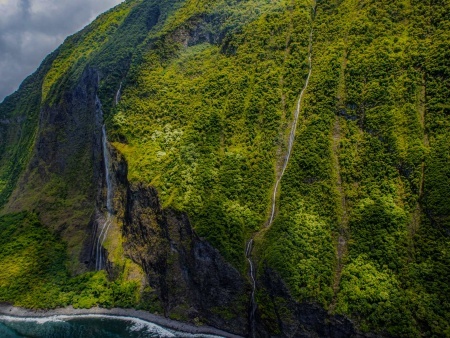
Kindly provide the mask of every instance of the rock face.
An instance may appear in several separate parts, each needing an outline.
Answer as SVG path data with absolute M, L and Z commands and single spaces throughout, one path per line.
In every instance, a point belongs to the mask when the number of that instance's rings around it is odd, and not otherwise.
M 92 182 L 98 182 L 98 175 L 101 171 L 97 167 L 100 163 L 100 138 L 101 118 L 98 114 L 98 104 L 96 97 L 98 86 L 98 74 L 93 68 L 86 68 L 77 85 L 73 90 L 66 92 L 60 103 L 45 107 L 42 111 L 39 123 L 40 134 L 37 142 L 35 155 L 31 163 L 31 169 L 38 167 L 42 170 L 46 170 L 49 174 L 54 173 L 60 175 L 64 175 L 73 171 L 73 165 L 81 159 L 91 162 L 93 166 L 93 173 Z M 41 176 L 45 179 L 45 173 Z
M 197 319 L 212 325 L 239 334 L 246 334 L 246 319 L 242 315 L 245 311 L 245 295 L 247 286 L 239 272 L 224 260 L 218 252 L 208 243 L 198 238 L 192 229 L 186 214 L 170 209 L 162 209 L 155 189 L 137 184 L 130 186 L 127 192 L 127 204 L 124 229 L 124 234 L 127 239 L 125 246 L 125 251 L 134 261 L 142 266 L 148 278 L 149 285 L 155 289 L 162 304 L 165 315 L 174 315 L 191 320 Z
M 98 87 L 98 74 L 96 70 L 87 66 L 73 88 L 65 91 L 60 99 L 44 105 L 41 109 L 39 117 L 38 128 L 32 157 L 24 174 L 21 179 L 6 208 L 11 212 L 27 209 L 36 209 L 39 213 L 41 220 L 67 242 L 70 255 L 79 260 L 72 260 L 71 268 L 73 273 L 79 273 L 86 270 L 82 262 L 87 262 L 90 248 L 88 244 L 90 229 L 92 225 L 91 216 L 95 208 L 98 193 L 101 189 L 102 162 L 101 157 L 101 128 L 102 118 L 99 114 L 97 95 Z
M 269 336 L 266 332 L 280 332 L 275 336 L 286 337 L 322 337 L 345 338 L 350 337 L 361 338 L 365 337 L 370 338 L 376 337 L 371 334 L 362 334 L 356 330 L 353 323 L 347 317 L 336 315 L 330 315 L 323 308 L 316 304 L 310 303 L 299 303 L 294 301 L 284 283 L 277 273 L 266 266 L 262 275 L 259 281 L 265 292 L 267 292 L 266 305 L 273 312 L 264 318 L 258 317 L 258 336 Z

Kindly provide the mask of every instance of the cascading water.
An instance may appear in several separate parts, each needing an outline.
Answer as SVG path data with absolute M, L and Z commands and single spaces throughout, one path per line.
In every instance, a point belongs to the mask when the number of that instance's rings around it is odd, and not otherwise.
M 96 248 L 96 269 L 100 271 L 103 267 L 103 252 L 102 248 L 107 236 L 110 227 L 113 220 L 113 187 L 111 179 L 110 170 L 110 159 L 105 124 L 102 127 L 102 146 L 104 169 L 104 174 L 106 186 L 106 219 L 103 223 L 101 227 L 100 233 L 97 237 Z
M 114 210 L 113 209 L 113 186 L 110 172 L 111 164 L 106 131 L 105 124 L 102 124 L 102 149 L 104 168 L 104 175 L 106 186 L 106 210 L 105 219 L 97 229 L 97 237 L 95 247 L 95 254 L 96 270 L 100 270 L 104 268 L 103 245 L 107 237 L 110 228 L 114 220 L 113 217 Z M 115 105 L 119 104 L 121 93 L 122 81 L 115 96 Z M 96 97 L 96 103 L 101 116 L 103 117 L 103 113 L 101 109 L 101 103 L 98 97 Z
M 97 236 L 94 248 L 95 252 L 95 265 L 96 270 L 100 270 L 104 268 L 103 245 L 107 237 L 110 228 L 113 222 L 113 215 L 114 211 L 113 202 L 113 185 L 110 171 L 111 163 L 105 124 L 102 124 L 102 150 L 104 169 L 104 180 L 106 188 L 106 212 L 104 221 L 99 222 L 97 229 Z M 101 107 L 101 102 L 97 96 L 96 101 L 99 114 L 103 119 L 103 113 Z M 116 95 L 120 95 L 119 91 Z M 117 102 L 117 96 L 116 97 Z
M 119 88 L 116 94 L 115 99 L 115 105 L 119 105 L 118 104 L 120 100 L 121 90 L 122 86 L 122 82 L 120 82 Z
M 311 30 L 309 38 L 309 51 L 308 56 L 309 70 L 307 78 L 304 86 L 300 94 L 299 98 L 297 102 L 296 109 L 294 113 L 294 117 L 290 133 L 289 138 L 287 153 L 283 164 L 281 173 L 278 177 L 276 182 L 272 196 L 272 200 L 271 214 L 268 222 L 266 227 L 270 227 L 272 224 L 274 219 L 276 206 L 276 196 L 279 185 L 287 167 L 292 152 L 299 115 L 301 108 L 301 103 L 305 92 L 308 86 L 312 70 L 311 61 L 311 50 L 312 46 L 313 30 Z
M 102 143 L 103 155 L 105 174 L 105 179 L 107 191 L 107 197 L 106 204 L 108 213 L 112 214 L 113 210 L 113 188 L 110 173 L 110 159 L 108 147 L 108 143 L 107 138 L 105 125 L 103 125 L 102 128 Z
M 252 289 L 251 300 L 249 316 L 250 330 L 250 331 L 254 337 L 255 328 L 255 324 L 254 317 L 256 310 L 255 296 L 256 284 L 254 269 L 253 263 L 251 259 L 251 254 L 253 243 L 253 239 L 250 239 L 247 244 L 246 251 L 246 257 L 249 263 L 250 269 L 250 276 L 252 280 Z
M 289 140 L 286 155 L 283 163 L 281 172 L 277 177 L 271 200 L 271 212 L 269 220 L 266 224 L 266 228 L 269 228 L 272 224 L 274 220 L 276 208 L 276 196 L 282 178 L 285 172 L 292 153 L 298 121 L 303 97 L 307 89 L 312 71 L 312 52 L 313 30 L 312 27 L 309 37 L 308 59 L 309 67 L 309 71 L 304 85 L 301 91 L 297 102 L 293 120 L 289 136 Z M 256 283 L 255 268 L 251 256 L 253 245 L 253 237 L 247 242 L 246 251 L 246 257 L 250 266 L 250 275 L 252 282 L 252 289 L 250 309 L 249 319 L 250 327 L 250 336 L 255 338 L 255 319 L 256 305 L 255 301 Z M 313 10 L 313 17 L 315 14 L 316 9 L 314 5 Z

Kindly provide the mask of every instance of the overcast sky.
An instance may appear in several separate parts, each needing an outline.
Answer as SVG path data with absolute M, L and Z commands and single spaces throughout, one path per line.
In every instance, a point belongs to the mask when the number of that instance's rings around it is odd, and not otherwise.
M 14 92 L 25 78 L 36 70 L 44 57 L 59 46 L 67 36 L 76 32 L 93 20 L 96 16 L 124 0 L 0 0 L 0 102 L 8 95 Z

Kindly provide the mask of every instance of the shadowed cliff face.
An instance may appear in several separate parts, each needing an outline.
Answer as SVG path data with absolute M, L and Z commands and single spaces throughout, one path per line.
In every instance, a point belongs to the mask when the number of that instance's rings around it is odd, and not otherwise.
M 258 336 L 262 336 L 267 335 L 267 332 L 276 333 L 275 336 L 284 337 L 321 337 L 346 338 L 350 337 L 359 338 L 367 337 L 365 338 L 384 337 L 383 335 L 364 334 L 355 329 L 354 325 L 347 317 L 336 315 L 331 315 L 320 306 L 314 303 L 299 303 L 294 301 L 284 282 L 275 271 L 265 265 L 263 273 L 260 277 L 259 284 L 262 289 L 260 292 L 260 301 L 264 308 L 263 310 L 258 312 Z
M 98 88 L 98 74 L 93 68 L 86 68 L 73 90 L 66 91 L 58 102 L 51 105 L 45 105 L 41 110 L 33 154 L 27 169 L 21 179 L 7 206 L 7 210 L 11 212 L 22 210 L 36 210 L 41 220 L 68 243 L 69 254 L 72 258 L 71 266 L 74 272 L 80 273 L 85 269 L 78 261 L 78 257 L 83 257 L 83 244 L 88 237 L 90 220 L 96 204 L 97 194 L 101 186 L 101 118 L 98 113 L 98 103 L 96 99 L 96 95 Z
M 98 112 L 99 108 L 96 96 L 98 85 L 98 74 L 93 68 L 86 68 L 77 85 L 74 89 L 65 93 L 59 103 L 43 108 L 40 118 L 40 131 L 36 147 L 36 153 L 30 165 L 31 170 L 38 167 L 45 171 L 40 174 L 44 181 L 52 174 L 62 175 L 71 174 L 75 171 L 72 166 L 81 160 L 98 163 L 100 141 L 101 117 Z M 99 172 L 95 166 L 91 165 L 95 175 Z M 91 181 L 96 182 L 98 177 L 94 176 Z M 76 173 L 82 175 L 81 171 Z
M 193 231 L 186 214 L 170 209 L 162 209 L 155 189 L 138 184 L 133 184 L 128 188 L 127 199 L 126 219 L 123 231 L 126 238 L 125 251 L 134 261 L 142 266 L 148 278 L 148 282 L 151 287 L 155 288 L 164 308 L 165 315 L 171 315 L 180 316 L 190 320 L 197 318 L 201 321 L 240 334 L 246 334 L 246 322 L 245 313 L 247 285 L 238 271 L 225 261 L 216 250 L 208 243 L 199 239 Z

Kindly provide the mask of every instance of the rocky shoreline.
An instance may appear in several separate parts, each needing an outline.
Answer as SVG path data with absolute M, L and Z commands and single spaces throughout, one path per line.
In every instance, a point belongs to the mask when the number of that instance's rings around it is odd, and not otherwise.
M 202 334 L 215 335 L 230 338 L 241 338 L 241 336 L 235 335 L 210 326 L 196 326 L 192 324 L 173 320 L 141 310 L 117 308 L 106 309 L 106 308 L 95 307 L 90 309 L 76 309 L 71 306 L 63 308 L 59 308 L 51 310 L 33 310 L 12 306 L 8 304 L 0 304 L 0 315 L 4 315 L 16 317 L 47 317 L 60 315 L 71 316 L 94 314 L 100 315 L 128 317 L 141 319 L 166 328 L 188 333 L 193 334 Z

